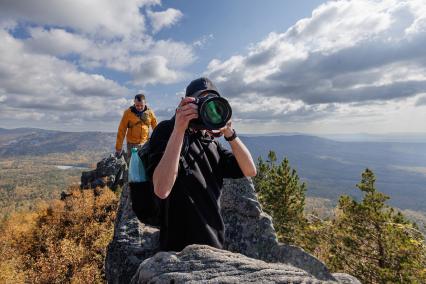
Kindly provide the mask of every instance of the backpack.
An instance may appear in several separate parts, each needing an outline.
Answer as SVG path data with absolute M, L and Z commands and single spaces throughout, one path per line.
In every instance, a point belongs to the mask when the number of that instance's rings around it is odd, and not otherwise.
M 130 194 L 132 204 L 132 208 L 135 214 L 140 221 L 145 224 L 155 226 L 160 226 L 160 210 L 161 200 L 154 192 L 154 187 L 152 182 L 147 174 L 147 180 L 143 182 L 129 182 Z M 180 157 L 180 163 L 187 174 L 191 171 L 184 157 L 185 157 L 189 149 L 189 144 L 188 135 L 184 134 L 183 148 Z M 138 152 L 138 156 L 139 156 L 145 169 L 149 162 L 150 144 L 150 140 L 148 140 L 141 148 Z
M 130 196 L 132 204 L 132 208 L 135 214 L 140 221 L 145 224 L 155 226 L 160 226 L 160 200 L 154 192 L 154 187 L 152 182 L 147 176 L 147 180 L 142 182 L 129 182 Z M 141 159 L 145 168 L 148 164 L 149 160 L 149 139 L 142 147 L 138 152 L 138 155 Z

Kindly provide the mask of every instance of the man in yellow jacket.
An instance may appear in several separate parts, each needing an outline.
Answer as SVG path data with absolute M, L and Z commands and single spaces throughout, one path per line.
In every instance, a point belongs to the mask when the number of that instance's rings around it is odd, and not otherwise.
M 139 148 L 148 140 L 149 136 L 149 125 L 153 130 L 157 125 L 157 120 L 153 111 L 146 104 L 146 100 L 144 94 L 137 94 L 134 99 L 134 105 L 125 110 L 118 129 L 115 149 L 118 156 L 122 153 L 122 149 L 124 137 L 126 137 L 127 145 L 127 161 L 130 159 L 131 148 L 135 147 Z

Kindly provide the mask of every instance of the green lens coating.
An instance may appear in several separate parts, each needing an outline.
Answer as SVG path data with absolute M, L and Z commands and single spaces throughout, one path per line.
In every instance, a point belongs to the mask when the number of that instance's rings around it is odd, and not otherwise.
M 207 103 L 206 108 L 206 112 L 208 120 L 213 123 L 216 124 L 221 123 L 223 120 L 221 112 L 222 107 L 221 103 L 217 101 L 211 101 Z

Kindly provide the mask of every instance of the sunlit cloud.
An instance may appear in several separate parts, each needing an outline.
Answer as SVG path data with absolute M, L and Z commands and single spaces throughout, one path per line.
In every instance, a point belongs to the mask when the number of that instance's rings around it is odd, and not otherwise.
M 283 121 L 294 120 L 311 121 L 339 115 L 342 109 L 348 118 L 355 112 L 369 113 L 369 106 L 378 102 L 390 102 L 409 107 L 403 101 L 426 91 L 426 55 L 424 48 L 426 41 L 426 14 L 424 2 L 419 0 L 405 1 L 388 0 L 384 1 L 330 1 L 313 10 L 311 17 L 300 20 L 283 33 L 271 33 L 264 39 L 250 46 L 246 54 L 237 55 L 225 60 L 213 59 L 206 69 L 206 75 L 218 83 L 224 95 L 236 103 L 237 117 L 262 121 L 272 120 L 281 117 Z M 424 99 L 419 99 L 416 103 L 410 102 L 410 106 L 422 105 Z

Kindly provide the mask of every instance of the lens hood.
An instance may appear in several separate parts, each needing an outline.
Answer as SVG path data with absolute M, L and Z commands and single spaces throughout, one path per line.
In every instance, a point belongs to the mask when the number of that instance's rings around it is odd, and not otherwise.
M 217 95 L 218 94 L 210 93 L 208 95 L 201 97 L 197 98 L 194 103 L 198 105 L 198 119 L 192 120 L 189 125 L 191 128 L 198 129 L 217 130 L 225 126 L 230 119 L 232 115 L 232 110 L 230 105 L 228 101 L 224 98 Z

